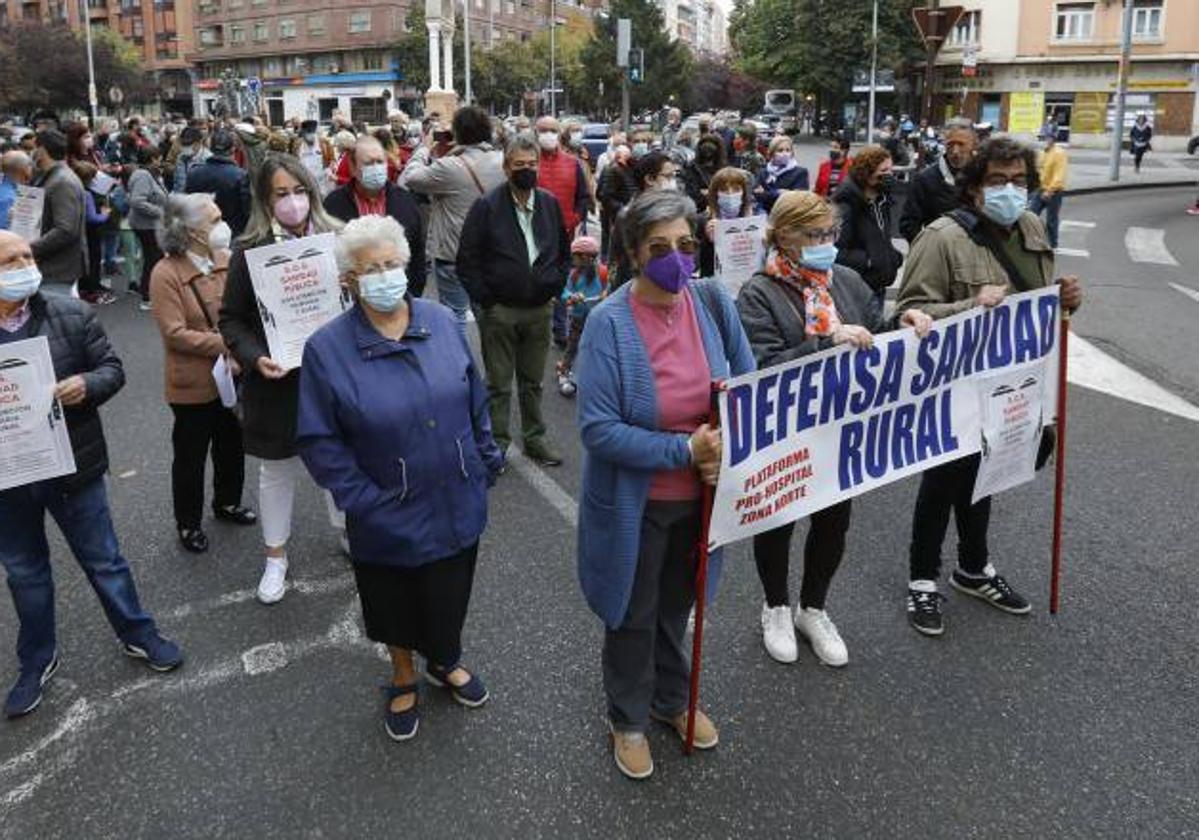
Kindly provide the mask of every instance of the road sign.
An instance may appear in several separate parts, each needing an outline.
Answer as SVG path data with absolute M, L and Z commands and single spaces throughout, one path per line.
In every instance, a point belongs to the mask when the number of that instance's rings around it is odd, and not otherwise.
M 122 89 L 114 84 L 108 89 L 107 94 L 109 100 L 114 106 L 118 106 L 122 103 L 124 96 Z
M 926 8 L 916 8 L 912 10 L 912 16 L 927 46 L 938 46 L 942 43 L 958 21 L 964 10 L 962 6 L 948 6 L 934 9 Z
M 895 75 L 892 69 L 879 68 L 875 76 L 875 92 L 891 92 L 895 90 Z M 870 88 L 870 73 L 869 69 L 854 70 L 854 75 L 852 88 L 853 92 L 868 92 Z
M 629 64 L 629 54 L 631 46 L 631 19 L 623 18 L 617 20 L 617 67 L 627 67 Z
M 260 91 L 262 87 L 262 82 L 258 77 L 252 76 L 247 79 L 246 82 L 247 87 L 252 94 L 257 95 Z
M 978 47 L 974 44 L 967 44 L 963 50 L 963 54 L 962 73 L 963 77 L 974 77 L 977 73 L 977 61 Z

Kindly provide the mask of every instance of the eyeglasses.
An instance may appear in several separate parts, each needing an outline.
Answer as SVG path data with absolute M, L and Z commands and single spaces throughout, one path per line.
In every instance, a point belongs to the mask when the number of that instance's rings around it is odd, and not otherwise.
M 998 174 L 994 174 L 985 176 L 983 183 L 985 187 L 1002 187 L 1010 184 L 1022 188 L 1027 188 L 1028 184 L 1028 178 L 1024 174 L 1008 177 Z
M 839 237 L 841 230 L 840 224 L 828 228 L 814 229 L 803 229 L 778 236 L 781 243 L 808 242 L 822 243 L 835 241 Z
M 652 257 L 657 258 L 663 257 L 668 255 L 675 250 L 684 254 L 692 254 L 697 250 L 698 244 L 694 238 L 690 237 L 685 237 L 678 240 L 673 245 L 667 241 L 659 240 L 651 241 L 648 245 L 649 250 Z

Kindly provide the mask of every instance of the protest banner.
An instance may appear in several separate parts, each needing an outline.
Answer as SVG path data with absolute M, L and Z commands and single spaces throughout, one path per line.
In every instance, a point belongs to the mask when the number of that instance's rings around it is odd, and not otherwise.
M 764 237 L 766 224 L 766 216 L 752 216 L 740 218 L 716 220 L 714 244 L 717 266 L 717 276 L 728 292 L 735 298 L 742 285 L 763 266 L 765 253 Z
M 0 491 L 73 473 L 76 469 L 63 410 L 54 396 L 56 379 L 47 337 L 37 337 L 0 345 Z
M 287 370 L 300 367 L 305 342 L 316 330 L 349 306 L 349 299 L 340 284 L 333 252 L 335 237 L 331 232 L 263 246 L 246 251 L 245 255 L 272 359 Z
M 10 211 L 9 230 L 29 242 L 33 242 L 41 237 L 42 219 L 44 207 L 44 192 L 43 188 L 24 185 L 16 185 L 15 197 Z
M 996 389 L 996 376 L 1015 376 L 1018 383 L 1032 377 L 1042 384 L 1037 399 L 1043 424 L 1054 421 L 1048 408 L 1056 404 L 1058 339 L 1060 330 L 1058 289 L 1053 288 L 1011 295 L 994 308 L 978 308 L 938 321 L 923 341 L 908 329 L 877 335 L 873 347 L 863 350 L 840 346 L 729 380 L 719 399 L 723 452 L 710 532 L 710 546 L 720 546 L 787 524 L 831 505 L 937 465 L 982 451 L 984 399 Z

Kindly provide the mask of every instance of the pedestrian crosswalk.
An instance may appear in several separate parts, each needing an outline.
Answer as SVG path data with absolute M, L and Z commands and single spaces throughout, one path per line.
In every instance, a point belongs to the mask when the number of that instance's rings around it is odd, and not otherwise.
M 1165 242 L 1165 230 L 1132 226 L 1125 231 L 1125 246 L 1128 253 L 1133 262 L 1174 266 L 1180 265 L 1168 249 Z

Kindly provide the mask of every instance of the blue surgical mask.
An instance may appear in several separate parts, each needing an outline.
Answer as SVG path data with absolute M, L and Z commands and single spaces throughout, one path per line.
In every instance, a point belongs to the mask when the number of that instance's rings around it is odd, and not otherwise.
M 740 216 L 743 206 L 743 197 L 742 193 L 718 193 L 717 202 L 719 214 L 722 219 L 736 218 Z
M 380 312 L 389 313 L 394 311 L 402 301 L 408 289 L 408 280 L 404 268 L 392 268 L 383 272 L 359 276 L 358 281 L 359 299 L 372 309 Z
M 824 243 L 819 245 L 803 247 L 800 262 L 804 267 L 819 271 L 828 271 L 834 265 L 838 252 L 837 247 L 832 243 Z
M 7 302 L 16 302 L 25 300 L 37 292 L 41 284 L 42 278 L 40 271 L 36 265 L 30 265 L 0 273 L 0 300 Z
M 632 145 L 632 153 L 634 157 L 641 157 L 648 153 L 649 149 L 647 143 L 639 142 Z
M 362 184 L 365 188 L 371 191 L 377 191 L 383 188 L 387 182 L 387 164 L 382 162 L 364 165 L 362 168 L 359 176 Z
M 984 202 L 983 213 L 995 223 L 1007 227 L 1013 226 L 1028 206 L 1028 189 L 1009 183 L 999 187 L 984 187 Z

